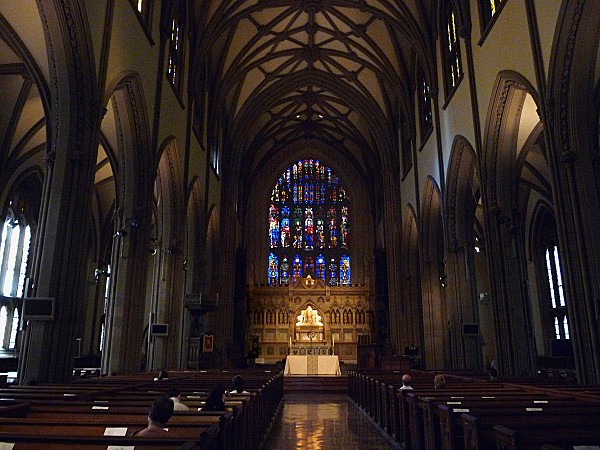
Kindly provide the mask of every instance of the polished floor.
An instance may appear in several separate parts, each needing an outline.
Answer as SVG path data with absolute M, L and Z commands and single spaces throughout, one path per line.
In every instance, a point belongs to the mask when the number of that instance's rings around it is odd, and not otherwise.
M 264 450 L 351 450 L 355 449 L 386 450 L 393 448 L 373 427 L 365 416 L 354 407 L 344 394 L 295 394 L 286 393 L 281 413 L 272 428 Z

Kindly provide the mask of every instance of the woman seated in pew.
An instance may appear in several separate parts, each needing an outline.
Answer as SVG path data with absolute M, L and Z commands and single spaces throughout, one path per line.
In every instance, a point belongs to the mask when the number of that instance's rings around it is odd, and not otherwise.
M 154 400 L 148 416 L 148 426 L 144 429 L 138 432 L 134 432 L 132 436 L 141 437 L 167 437 L 169 433 L 165 429 L 167 423 L 173 414 L 174 404 L 170 398 L 164 397 Z
M 213 387 L 206 398 L 204 407 L 202 407 L 202 411 L 225 411 L 226 407 L 224 403 L 225 395 L 225 390 L 223 384 L 218 384 Z
M 172 388 L 167 391 L 166 396 L 166 397 L 171 399 L 173 401 L 174 405 L 174 411 L 188 411 L 189 407 L 181 402 L 181 392 L 176 388 Z
M 169 379 L 167 371 L 162 370 L 158 373 L 157 377 L 154 378 L 154 381 L 165 381 Z
M 232 381 L 234 388 L 230 393 L 231 394 L 249 394 L 249 392 L 245 390 L 244 389 L 244 382 L 243 378 L 239 375 L 235 375 L 237 376 L 233 377 Z
M 497 381 L 498 379 L 498 371 L 497 364 L 495 360 L 494 359 L 491 363 L 489 371 L 489 376 L 491 381 Z
M 437 389 L 442 389 L 446 387 L 446 383 L 444 375 L 440 372 L 437 372 L 434 377 L 434 388 Z

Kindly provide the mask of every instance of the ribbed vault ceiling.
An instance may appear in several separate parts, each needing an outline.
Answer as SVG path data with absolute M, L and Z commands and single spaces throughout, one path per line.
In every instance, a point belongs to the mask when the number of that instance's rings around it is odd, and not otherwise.
M 198 70 L 194 80 L 196 92 L 210 91 L 209 108 L 218 120 L 223 120 L 228 141 L 223 143 L 225 149 L 236 149 L 228 162 L 246 170 L 248 176 L 266 160 L 303 142 L 309 147 L 324 147 L 347 159 L 362 173 L 368 176 L 383 165 L 395 164 L 399 108 L 411 111 L 416 60 L 425 61 L 428 50 L 435 0 L 212 0 L 203 2 L 196 58 L 196 67 L 209 67 L 208 73 Z

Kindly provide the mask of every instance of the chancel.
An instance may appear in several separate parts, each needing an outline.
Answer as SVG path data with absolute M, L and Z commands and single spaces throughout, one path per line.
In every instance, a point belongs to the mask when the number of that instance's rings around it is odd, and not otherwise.
M 166 368 L 174 379 L 186 371 L 272 371 L 276 394 L 314 376 L 315 392 L 324 392 L 328 382 L 349 393 L 367 371 L 390 371 L 390 379 L 372 377 L 367 381 L 395 387 L 395 372 L 410 372 L 415 392 L 387 398 L 395 409 L 376 404 L 361 405 L 375 423 L 433 385 L 428 376 L 443 371 L 452 390 L 452 372 L 518 384 L 563 382 L 591 397 L 600 383 L 600 130 L 600 0 L 22 0 L 0 2 L 0 378 L 18 385 L 73 382 L 73 373 L 144 378 Z M 422 448 L 437 448 L 439 436 L 467 436 L 466 430 L 424 430 Z M 380 429 L 408 449 L 411 437 L 389 422 Z M 507 418 L 489 413 L 518 436 L 527 431 Z M 433 399 L 423 414 L 441 417 Z M 543 426 L 528 416 L 528 431 Z M 589 436 L 584 426 L 569 436 Z

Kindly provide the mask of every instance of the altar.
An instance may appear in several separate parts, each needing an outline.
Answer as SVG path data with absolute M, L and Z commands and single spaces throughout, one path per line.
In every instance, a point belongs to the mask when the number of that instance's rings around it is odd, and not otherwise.
M 339 360 L 337 355 L 324 355 L 312 354 L 310 355 L 288 355 L 285 362 L 284 376 L 297 375 L 341 375 Z

